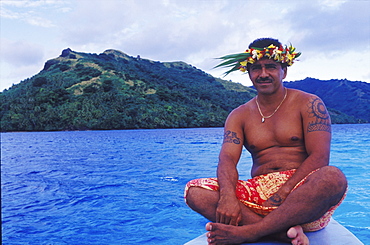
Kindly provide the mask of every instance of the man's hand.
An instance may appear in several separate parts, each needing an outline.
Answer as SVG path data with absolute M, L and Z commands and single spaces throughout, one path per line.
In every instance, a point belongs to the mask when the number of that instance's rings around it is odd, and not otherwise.
M 285 200 L 290 193 L 291 191 L 291 190 L 286 184 L 290 181 L 288 180 L 280 189 L 269 198 L 262 204 L 262 206 L 267 207 L 277 207 L 281 205 Z
M 289 192 L 284 188 L 282 188 L 278 191 L 263 203 L 262 206 L 267 207 L 277 207 L 281 205 L 287 197 Z
M 225 224 L 230 225 L 238 226 L 239 223 L 242 219 L 241 209 L 239 199 L 238 201 L 235 197 L 233 198 L 229 197 L 231 198 L 220 198 L 216 212 L 216 222 Z
M 275 194 L 272 196 L 263 203 L 262 206 L 267 207 L 276 207 L 281 205 L 283 201 L 283 199 L 277 194 Z

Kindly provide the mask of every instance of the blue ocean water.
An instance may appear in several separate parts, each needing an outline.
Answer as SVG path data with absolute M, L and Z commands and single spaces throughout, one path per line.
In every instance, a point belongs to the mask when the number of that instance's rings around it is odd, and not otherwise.
M 218 156 L 222 140 L 222 128 L 209 128 L 205 129 L 176 129 L 142 130 L 59 132 L 1 133 L 2 244 L 182 244 L 204 233 L 204 226 L 207 220 L 190 210 L 183 201 L 183 187 L 190 179 L 215 176 Z M 370 187 L 368 182 L 370 178 L 370 124 L 361 125 L 333 125 L 333 133 L 331 163 L 342 169 L 349 181 L 349 194 L 334 215 L 335 219 L 355 234 L 365 244 L 370 244 Z M 251 158 L 246 151 L 242 157 L 239 169 L 242 178 L 249 178 Z

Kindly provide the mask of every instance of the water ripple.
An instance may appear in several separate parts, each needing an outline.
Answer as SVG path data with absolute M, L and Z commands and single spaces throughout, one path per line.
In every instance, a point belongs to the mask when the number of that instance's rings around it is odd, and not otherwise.
M 183 188 L 187 181 L 194 178 L 215 176 L 219 152 L 223 134 L 221 128 L 206 129 L 140 130 L 69 132 L 1 133 L 1 163 L 3 244 L 182 244 L 204 232 L 205 219 L 188 208 L 183 200 Z M 366 244 L 370 244 L 368 220 L 370 219 L 370 189 L 367 182 L 370 177 L 370 125 L 333 125 L 333 134 L 331 163 L 342 169 L 349 181 L 349 193 L 343 203 L 334 214 L 334 218 L 353 232 Z M 249 155 L 243 153 L 239 167 L 241 179 L 249 177 L 251 159 Z

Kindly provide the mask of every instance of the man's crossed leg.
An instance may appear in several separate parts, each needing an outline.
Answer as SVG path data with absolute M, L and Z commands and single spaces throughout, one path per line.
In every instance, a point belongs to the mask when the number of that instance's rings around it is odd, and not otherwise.
M 289 194 L 283 203 L 264 217 L 256 213 L 239 201 L 238 202 L 230 201 L 230 204 L 235 206 L 234 210 L 240 210 L 241 215 L 231 213 L 226 215 L 230 219 L 217 222 L 217 209 L 220 196 L 218 191 L 209 190 L 199 187 L 191 187 L 187 190 L 186 197 L 187 204 L 194 210 L 213 222 L 206 225 L 207 235 L 209 244 L 239 244 L 245 242 L 253 242 L 265 237 L 274 237 L 282 240 L 289 241 L 293 244 L 309 244 L 308 237 L 303 233 L 302 225 L 318 220 L 327 212 L 337 206 L 344 197 L 347 186 L 347 182 L 345 177 L 341 171 L 334 167 L 328 166 L 322 168 L 308 176 L 304 183 Z

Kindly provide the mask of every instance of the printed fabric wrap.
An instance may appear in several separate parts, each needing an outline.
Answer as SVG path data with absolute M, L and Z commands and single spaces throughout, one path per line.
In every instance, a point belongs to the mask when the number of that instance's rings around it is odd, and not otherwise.
M 296 169 L 260 175 L 246 181 L 242 180 L 238 180 L 236 191 L 237 198 L 246 206 L 256 213 L 265 216 L 278 207 L 265 207 L 261 205 L 270 197 L 279 190 L 280 187 L 295 173 Z M 340 204 L 344 198 L 344 195 L 340 202 L 336 205 L 332 207 L 319 219 L 307 224 L 303 224 L 302 227 L 305 232 L 317 231 L 322 229 L 327 226 L 334 211 Z M 185 192 L 184 197 L 186 197 L 189 187 L 201 187 L 208 190 L 218 191 L 219 189 L 217 178 L 202 178 L 200 179 L 195 179 L 188 182 L 185 188 Z M 294 187 L 292 191 L 293 191 L 304 183 L 308 176 L 317 171 L 318 169 L 311 172 Z

